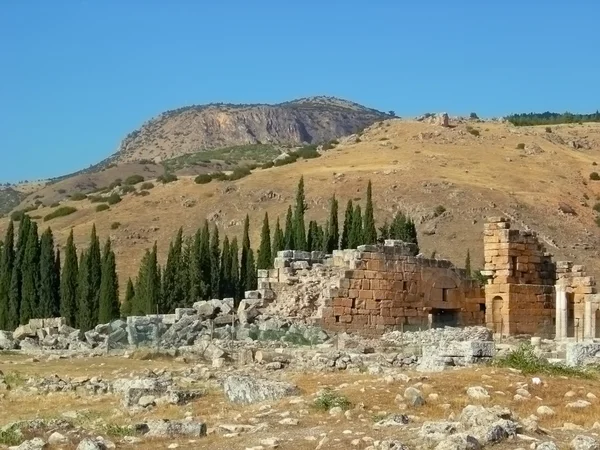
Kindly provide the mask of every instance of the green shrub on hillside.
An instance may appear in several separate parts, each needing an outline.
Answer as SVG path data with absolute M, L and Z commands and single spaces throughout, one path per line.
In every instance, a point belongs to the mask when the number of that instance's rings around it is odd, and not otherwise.
M 55 218 L 66 216 L 71 214 L 77 211 L 78 210 L 74 207 L 68 206 L 63 206 L 55 210 L 44 217 L 44 222 L 49 221 Z
M 137 191 L 133 185 L 125 185 L 121 187 L 121 192 L 122 194 L 126 194 Z
M 144 182 L 140 187 L 141 190 L 149 190 L 155 187 L 153 183 L 151 182 Z
M 109 184 L 108 189 L 111 190 L 122 185 L 122 180 L 119 178 L 116 179 L 116 180 Z
M 95 210 L 97 211 L 95 212 L 101 212 L 107 210 L 111 209 L 110 208 L 108 204 L 104 204 L 104 203 L 96 206 Z
M 245 167 L 236 167 L 233 171 L 227 178 L 228 180 L 232 181 L 240 179 L 245 177 L 251 174 L 251 171 L 249 167 L 243 166 Z
M 517 143 L 516 149 L 521 150 L 525 149 L 525 144 L 523 143 L 519 143 L 518 145 Z
M 10 216 L 11 220 L 15 222 L 18 222 L 22 220 L 25 214 L 26 213 L 22 210 L 15 210 L 17 211 L 13 211 Z
M 261 166 L 261 169 L 265 169 L 272 168 L 274 166 L 274 162 L 273 161 L 269 161 L 265 163 Z
M 470 126 L 467 126 L 466 129 L 466 131 L 472 135 L 477 137 L 480 136 L 480 132 L 479 130 L 474 128 Z
M 137 175 L 132 175 L 126 178 L 124 182 L 124 184 L 129 185 L 134 185 L 144 181 L 144 177 L 141 175 L 135 174 Z
M 163 183 L 164 184 L 170 183 L 178 180 L 177 176 L 175 174 L 169 173 L 165 173 L 165 174 L 158 177 L 157 180 L 158 181 Z
M 70 200 L 77 201 L 79 201 L 87 199 L 87 195 L 78 191 L 70 196 Z
M 113 222 L 110 227 L 112 229 L 110 230 L 115 230 L 119 228 L 121 224 L 119 223 L 121 222 Z
M 206 184 L 211 182 L 212 180 L 212 176 L 209 174 L 199 174 L 195 179 L 195 183 L 200 184 Z
M 596 172 L 592 172 L 589 177 L 591 181 L 592 180 L 596 181 L 600 180 L 600 175 Z
M 122 199 L 118 194 L 114 193 L 115 194 L 111 194 L 107 199 L 108 206 L 109 205 L 113 205 L 118 203 L 121 202 Z

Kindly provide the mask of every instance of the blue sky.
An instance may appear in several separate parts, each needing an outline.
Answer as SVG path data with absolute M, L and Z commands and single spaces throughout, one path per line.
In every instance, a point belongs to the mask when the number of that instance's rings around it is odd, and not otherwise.
M 359 0 L 221 0 L 217 2 L 184 0 L 7 0 L 0 2 L 0 182 L 56 176 L 86 167 L 113 153 L 124 136 L 161 111 L 186 105 L 213 102 L 278 102 L 311 95 L 334 95 L 406 117 L 433 110 L 489 116 L 528 111 L 590 112 L 600 108 L 600 63 L 597 31 L 600 3 L 594 0 L 506 0 L 499 2 L 467 0 L 449 1 Z

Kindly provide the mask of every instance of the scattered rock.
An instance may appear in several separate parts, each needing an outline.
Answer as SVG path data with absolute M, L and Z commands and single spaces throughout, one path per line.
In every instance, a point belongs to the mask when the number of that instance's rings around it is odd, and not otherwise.
M 575 450 L 600 450 L 600 445 L 598 441 L 591 437 L 583 435 L 578 435 L 571 441 L 569 445 L 570 449 Z
M 490 399 L 490 397 L 487 391 L 487 390 L 480 386 L 476 386 L 472 387 L 467 388 L 467 394 L 471 399 L 478 400 L 486 400 Z
M 224 382 L 224 392 L 229 401 L 236 403 L 254 403 L 269 400 L 276 400 L 288 396 L 295 396 L 300 394 L 298 387 L 290 383 L 278 381 L 274 381 L 247 376 L 228 376 Z

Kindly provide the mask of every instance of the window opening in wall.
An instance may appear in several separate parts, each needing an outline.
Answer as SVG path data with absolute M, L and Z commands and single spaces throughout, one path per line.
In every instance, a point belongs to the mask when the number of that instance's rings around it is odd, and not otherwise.
M 515 256 L 511 256 L 511 274 L 514 278 L 515 277 L 517 276 L 517 257 Z
M 448 290 L 447 288 L 442 288 L 442 302 L 447 302 L 448 300 L 447 296 Z

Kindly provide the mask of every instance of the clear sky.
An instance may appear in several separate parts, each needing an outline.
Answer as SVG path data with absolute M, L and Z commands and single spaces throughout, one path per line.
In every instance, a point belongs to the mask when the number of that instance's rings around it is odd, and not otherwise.
M 599 0 L 411 0 L 193 0 L 1 0 L 0 11 L 0 181 L 44 178 L 71 172 L 95 163 L 114 152 L 123 136 L 162 111 L 190 104 L 213 102 L 278 102 L 311 95 L 331 95 L 345 98 L 382 110 L 393 110 L 402 117 L 430 111 L 445 111 L 456 115 L 475 111 L 481 116 L 498 116 L 514 112 L 551 111 L 593 112 L 600 107 L 600 40 L 598 36 Z

